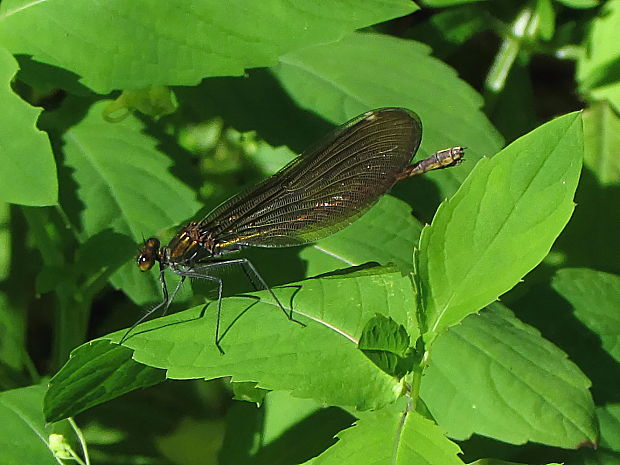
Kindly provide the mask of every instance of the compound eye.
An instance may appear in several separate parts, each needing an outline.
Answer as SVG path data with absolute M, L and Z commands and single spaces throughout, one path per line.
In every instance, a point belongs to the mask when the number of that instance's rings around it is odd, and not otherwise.
M 159 259 L 159 251 L 160 243 L 158 239 L 154 238 L 148 238 L 145 242 L 143 247 L 137 259 L 137 265 L 141 271 L 147 271 L 151 269 L 156 261 Z
M 141 271 L 146 271 L 150 270 L 153 266 L 155 262 L 155 261 L 154 257 L 152 253 L 144 252 L 138 256 L 137 261 L 138 266 Z
M 160 246 L 160 241 L 156 238 L 150 238 L 146 240 L 144 246 L 146 250 L 150 249 L 156 251 Z

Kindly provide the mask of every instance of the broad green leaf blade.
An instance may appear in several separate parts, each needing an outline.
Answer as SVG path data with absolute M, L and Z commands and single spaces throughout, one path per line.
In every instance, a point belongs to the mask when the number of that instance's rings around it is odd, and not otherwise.
M 467 465 L 526 465 L 522 463 L 510 462 L 502 460 L 490 458 L 486 458 L 484 459 L 480 459 L 470 463 Z M 546 465 L 564 465 L 562 464 L 554 463 L 550 463 Z
M 601 0 L 558 0 L 558 2 L 570 8 L 582 9 L 591 8 L 599 5 Z
M 226 353 L 221 356 L 214 343 L 216 307 L 213 301 L 206 309 L 199 307 L 147 322 L 139 326 L 123 344 L 134 351 L 132 358 L 138 363 L 167 370 L 167 377 L 175 379 L 214 378 L 230 376 L 234 382 L 256 382 L 259 388 L 291 391 L 294 396 L 314 399 L 330 405 L 354 406 L 359 409 L 377 408 L 390 402 L 400 395 L 402 387 L 399 382 L 376 367 L 356 347 L 365 322 L 377 312 L 390 316 L 399 323 L 416 327 L 412 312 L 415 299 L 410 278 L 397 272 L 377 268 L 345 277 L 314 279 L 275 289 L 282 302 L 287 303 L 292 299 L 296 317 L 308 324 L 304 327 L 288 320 L 266 292 L 256 292 L 255 297 L 245 296 L 226 298 L 222 301 L 221 344 Z M 56 375 L 67 382 L 53 384 L 59 392 L 70 392 L 75 398 L 63 397 L 54 410 L 73 415 L 78 396 L 88 396 L 93 402 L 99 397 L 106 401 L 115 395 L 95 389 L 91 392 L 80 391 L 76 374 L 77 364 L 68 364 Z M 99 364 L 97 347 L 86 344 L 77 349 L 83 364 L 96 373 Z M 107 337 L 116 343 L 125 333 L 124 329 Z M 112 372 L 108 382 L 121 387 L 122 383 Z M 116 395 L 127 392 L 118 388 Z M 103 366 L 102 371 L 109 374 L 109 369 Z
M 415 39 L 419 39 L 432 47 L 435 56 L 441 57 L 450 51 L 452 45 L 461 45 L 477 34 L 488 29 L 490 25 L 484 18 L 484 14 L 487 10 L 481 2 L 470 2 L 460 7 L 444 9 L 433 13 L 431 17 L 426 21 L 412 25 L 408 36 Z
M 358 346 L 362 350 L 380 350 L 387 351 L 400 356 L 404 356 L 409 348 L 411 342 L 404 326 L 400 325 L 390 318 L 377 313 L 366 325 L 363 330 Z
M 321 410 L 321 405 L 310 399 L 301 399 L 290 396 L 287 392 L 281 391 L 272 391 L 267 394 L 265 401 L 265 410 L 263 424 L 263 429 L 261 434 L 264 445 L 276 439 L 305 418 Z
M 102 114 L 107 102 L 99 102 L 89 108 L 86 116 L 63 133 L 65 164 L 73 170 L 72 175 L 78 186 L 77 195 L 84 206 L 78 217 L 87 238 L 107 229 L 130 236 L 137 243 L 185 220 L 199 209 L 194 192 L 169 172 L 172 161 L 156 149 L 157 141 L 142 133 L 143 127 L 132 115 L 118 123 L 109 123 L 103 119 Z M 141 303 L 151 301 L 159 295 L 160 285 L 153 279 L 149 279 L 138 271 L 132 257 L 127 257 L 130 261 L 111 277 L 113 284 L 128 293 L 134 301 Z M 73 106 L 78 103 L 72 100 L 60 112 L 49 114 L 49 125 L 56 126 L 64 124 L 74 113 Z
M 552 287 L 573 306 L 575 315 L 580 321 L 601 338 L 603 348 L 620 363 L 620 276 L 604 272 L 587 269 L 574 269 L 566 268 L 558 271 L 552 280 Z
M 250 457 L 256 452 L 256 445 L 261 443 L 261 433 L 264 417 L 264 410 L 257 407 L 246 402 L 233 402 L 226 414 L 226 428 L 218 459 L 218 465 L 235 465 L 249 462 Z
M 595 408 L 601 431 L 601 440 L 599 446 L 594 450 L 586 449 L 581 451 L 580 461 L 575 463 L 581 465 L 620 465 L 620 404 L 614 403 Z
M 398 378 L 403 377 L 406 373 L 412 369 L 413 362 L 413 358 L 408 359 L 410 344 L 410 338 L 404 326 L 400 325 L 390 318 L 385 317 L 380 314 L 376 314 L 366 325 L 359 340 L 358 347 L 370 360 L 387 373 Z
M 341 465 L 346 463 L 407 465 L 412 464 L 439 465 L 462 465 L 463 463 L 457 456 L 461 449 L 454 443 L 447 439 L 436 425 L 413 411 L 408 411 L 405 402 L 399 402 L 394 405 L 367 415 L 352 427 L 338 434 L 338 442 L 318 457 L 305 463 L 309 465 Z
M 431 225 L 422 230 L 418 270 L 430 338 L 492 302 L 511 288 L 543 259 L 570 218 L 574 207 L 573 198 L 579 176 L 583 154 L 581 117 L 579 113 L 572 113 L 549 122 L 516 141 L 493 158 L 480 161 L 455 196 L 441 204 Z
M 423 4 L 427 7 L 440 8 L 451 6 L 466 4 L 471 3 L 477 2 L 480 0 L 425 0 Z
M 620 58 L 620 51 L 617 46 L 618 34 L 618 28 L 620 28 L 620 0 L 611 0 L 606 2 L 600 11 L 599 16 L 592 21 L 584 51 L 577 62 L 577 70 L 576 77 L 579 83 L 580 91 L 593 100 L 608 100 L 618 113 L 620 109 L 620 77 L 618 73 L 618 65 Z
M 295 398 L 282 391 L 272 391 L 267 396 L 263 407 L 258 409 L 247 403 L 235 402 L 227 412 L 226 435 L 219 456 L 219 465 L 260 464 L 298 464 L 318 455 L 337 441 L 335 437 L 339 431 L 351 426 L 355 418 L 339 408 L 324 408 L 312 400 Z
M 601 447 L 620 453 L 620 403 L 615 403 L 613 404 L 608 404 L 603 407 L 598 407 L 597 411 L 601 432 Z
M 153 0 L 135 0 L 131 2 L 116 0 L 99 3 L 69 3 L 59 0 L 32 2 L 25 0 L 2 1 L 0 12 L 0 43 L 14 53 L 32 55 L 36 61 L 64 68 L 81 76 L 83 83 L 101 94 L 116 89 L 137 89 L 160 85 L 194 85 L 206 76 L 243 75 L 246 68 L 272 66 L 283 53 L 317 43 L 334 41 L 351 31 L 413 12 L 416 8 L 415 3 L 405 0 L 368 0 L 362 4 L 348 0 L 328 1 L 241 0 L 231 4 L 217 0 L 191 0 L 180 4 Z M 32 34 L 34 27 L 39 33 Z
M 558 347 L 541 337 L 538 331 L 516 319 L 510 311 L 498 304 L 494 304 L 491 309 L 469 317 L 440 336 L 433 345 L 430 362 L 421 386 L 421 395 L 434 417 L 451 438 L 465 439 L 475 433 L 515 444 L 531 441 L 564 448 L 576 448 L 589 444 L 596 444 L 598 434 L 593 402 L 589 389 L 591 382 L 567 357 Z
M 46 427 L 42 411 L 43 397 L 46 388 L 42 386 L 37 385 L 6 391 L 0 393 L 0 438 L 1 461 L 2 465 L 21 465 L 25 464 L 50 465 L 57 465 L 61 463 L 53 454 L 49 448 L 48 441 L 49 434 L 53 431 L 51 427 Z
M 28 379 L 24 373 L 27 362 L 26 337 L 26 324 L 27 316 L 23 309 L 11 301 L 6 292 L 0 292 L 0 386 L 3 389 L 15 388 L 28 383 Z
M 214 120 L 215 127 L 223 123 L 224 127 L 231 127 L 242 133 L 252 131 L 272 147 L 288 146 L 297 155 L 325 135 L 333 127 L 323 119 L 314 114 L 299 108 L 282 87 L 270 70 L 266 68 L 251 69 L 245 77 L 227 77 L 206 79 L 193 88 L 183 87 L 174 88 L 179 102 L 179 115 L 194 122 L 200 122 Z M 267 156 L 274 149 L 268 150 L 265 145 L 257 143 L 257 151 L 251 156 L 256 157 L 257 163 L 264 164 L 266 159 L 262 154 L 264 148 Z M 275 149 L 275 156 L 278 161 L 287 156 L 287 149 Z M 266 163 L 273 169 L 274 164 Z
M 595 450 L 582 450 L 578 455 L 578 459 L 574 463 L 577 465 L 620 465 L 620 453 L 602 448 Z
M 270 391 L 256 387 L 256 383 L 252 382 L 230 382 L 233 393 L 233 400 L 239 400 L 254 403 L 258 408 L 262 404 L 266 394 Z
M 215 302 L 207 308 L 206 313 L 201 319 L 201 307 L 143 324 L 123 345 L 134 349 L 134 360 L 150 366 L 167 369 L 167 377 L 174 379 L 232 377 L 233 381 L 256 381 L 258 387 L 273 390 L 288 390 L 296 397 L 311 398 L 329 405 L 351 406 L 360 409 L 377 408 L 394 400 L 402 392 L 400 383 L 377 368 L 357 348 L 358 339 L 367 320 L 376 312 L 380 312 L 403 324 L 414 324 L 409 316 L 414 304 L 412 284 L 409 277 L 384 269 L 375 269 L 341 278 L 313 279 L 278 290 L 283 302 L 291 301 L 296 314 L 308 327 L 303 327 L 287 319 L 265 291 L 253 294 L 260 297 L 260 301 L 247 297 L 228 298 L 223 302 L 221 326 L 223 336 L 220 342 L 226 354 L 221 357 L 213 341 L 215 330 Z M 125 333 L 121 331 L 112 335 L 111 340 L 116 341 Z M 343 391 L 343 382 L 351 387 Z
M 569 224 L 558 240 L 554 248 L 562 251 L 566 257 L 566 266 L 593 268 L 611 272 L 620 273 L 620 247 L 609 246 L 615 243 L 620 235 L 620 221 L 618 221 L 618 206 L 620 202 L 620 190 L 617 186 L 620 182 L 620 157 L 617 152 L 620 145 L 620 118 L 607 102 L 598 102 L 583 112 L 584 136 L 584 167 L 577 190 L 575 200 L 578 206 Z
M 458 78 L 453 69 L 429 55 L 429 48 L 421 43 L 377 34 L 354 33 L 335 43 L 315 46 L 285 55 L 280 60 L 281 64 L 273 70 L 284 87 L 299 105 L 319 114 L 336 125 L 370 109 L 386 106 L 406 107 L 416 112 L 421 118 L 424 128 L 422 144 L 417 158 L 421 159 L 440 149 L 458 145 L 467 147 L 466 160 L 461 166 L 427 175 L 440 189 L 439 201 L 455 191 L 480 156 L 492 156 L 502 145 L 502 139 L 481 111 L 482 99 L 472 88 Z M 428 185 L 425 190 L 418 179 L 401 183 L 410 185 L 416 196 L 437 196 Z
M 47 135 L 35 126 L 41 110 L 32 107 L 14 93 L 10 84 L 18 69 L 17 62 L 8 51 L 0 46 L 0 81 L 3 85 L 0 89 L 0 100 L 2 104 L 2 111 L 0 115 L 0 163 L 2 167 L 0 171 L 0 201 L 32 206 L 56 205 L 58 196 L 58 187 L 55 161 Z
M 98 340 L 86 344 L 74 350 L 66 364 L 50 381 L 48 390 L 45 396 L 44 412 L 47 421 L 52 422 L 75 415 L 87 409 L 136 389 L 148 387 L 161 382 L 165 380 L 165 373 L 161 370 L 145 366 L 133 360 L 131 351 L 123 347 L 104 341 Z
M 129 117 L 118 123 L 110 123 L 103 120 L 102 113 L 107 103 L 103 101 L 91 106 L 86 116 L 65 133 L 63 150 L 67 165 L 74 170 L 73 176 L 78 185 L 78 195 L 87 206 L 81 216 L 83 230 L 89 237 L 107 228 L 126 234 L 138 240 L 146 230 L 156 232 L 174 225 L 195 213 L 199 206 L 192 191 L 180 181 L 172 176 L 169 171 L 172 161 L 156 149 L 157 141 L 143 134 L 143 127 L 136 118 Z M 57 115 L 62 119 L 72 113 L 68 107 L 65 114 Z
M 137 90 L 124 90 L 117 99 L 109 103 L 103 113 L 104 118 L 110 122 L 116 122 L 120 121 L 130 114 L 133 109 L 157 119 L 166 115 L 174 113 L 178 107 L 175 95 L 172 90 L 164 86 L 156 86 L 145 89 Z
M 313 457 L 315 457 L 335 443 L 337 434 L 344 429 L 350 427 L 356 419 L 340 408 L 325 408 L 312 401 L 294 398 L 282 391 L 271 391 L 266 398 L 264 417 L 260 428 L 261 447 L 254 455 L 255 463 L 267 464 L 280 463 L 302 463 Z M 244 462 L 230 462 L 233 465 Z
M 590 169 L 596 176 L 601 185 L 607 185 L 620 183 L 620 158 L 617 153 L 620 146 L 620 118 L 606 102 L 598 102 L 583 112 L 584 130 L 584 166 Z

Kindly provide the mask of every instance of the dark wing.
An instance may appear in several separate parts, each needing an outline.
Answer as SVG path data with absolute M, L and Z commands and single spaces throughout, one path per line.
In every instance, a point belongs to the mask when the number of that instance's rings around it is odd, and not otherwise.
M 398 108 L 383 108 L 365 113 L 337 128 L 318 144 L 306 151 L 278 172 L 255 186 L 227 200 L 204 218 L 199 224 L 200 234 L 211 234 L 222 248 L 244 245 L 264 247 L 280 247 L 297 245 L 315 241 L 327 236 L 350 224 L 361 215 L 395 184 L 397 177 L 407 166 L 420 144 L 422 129 L 419 117 L 409 110 Z

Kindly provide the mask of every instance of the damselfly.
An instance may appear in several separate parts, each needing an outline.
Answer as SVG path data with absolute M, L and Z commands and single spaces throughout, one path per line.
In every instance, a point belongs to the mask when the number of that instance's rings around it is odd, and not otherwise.
M 327 137 L 291 162 L 274 175 L 224 202 L 201 220 L 187 223 L 172 239 L 167 246 L 162 247 L 156 238 L 147 239 L 137 260 L 140 270 L 147 271 L 158 261 L 164 300 L 141 318 L 124 334 L 122 342 L 136 326 L 161 308 L 164 314 L 187 277 L 209 280 L 217 284 L 218 290 L 215 343 L 221 353 L 219 326 L 223 286 L 222 279 L 213 274 L 218 268 L 234 265 L 241 266 L 250 279 L 268 291 L 274 300 L 289 319 L 295 321 L 292 308 L 287 311 L 250 261 L 245 258 L 227 258 L 227 254 L 247 246 L 260 247 L 283 247 L 296 246 L 319 240 L 349 225 L 364 213 L 399 180 L 430 171 L 457 165 L 461 160 L 465 150 L 461 147 L 455 147 L 437 152 L 430 157 L 414 164 L 408 164 L 420 145 L 422 130 L 421 120 L 414 112 L 401 108 L 383 108 L 364 113 L 332 131 Z M 182 278 L 169 296 L 164 273 L 167 268 Z

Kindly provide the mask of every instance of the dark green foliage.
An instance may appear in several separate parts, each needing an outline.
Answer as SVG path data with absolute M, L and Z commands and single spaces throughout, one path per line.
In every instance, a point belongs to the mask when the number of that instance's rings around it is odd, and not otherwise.
M 75 459 L 94 464 L 430 464 L 620 464 L 620 66 L 620 0 L 556 0 L 508 1 L 426 0 L 419 8 L 409 0 L 120 1 L 90 2 L 3 0 L 0 8 L 0 330 L 0 465 L 52 464 Z M 458 166 L 402 181 L 356 223 L 314 244 L 298 248 L 244 250 L 280 299 L 306 327 L 288 321 L 267 291 L 255 292 L 242 271 L 226 269 L 221 325 L 223 356 L 214 345 L 215 291 L 202 281 L 185 284 L 167 316 L 144 322 L 120 345 L 125 329 L 162 298 L 156 269 L 141 274 L 134 257 L 145 237 L 157 236 L 165 243 L 183 222 L 200 216 L 248 185 L 269 176 L 336 125 L 370 109 L 389 106 L 407 107 L 421 116 L 424 136 L 415 161 L 450 146 L 466 146 L 465 160 Z

